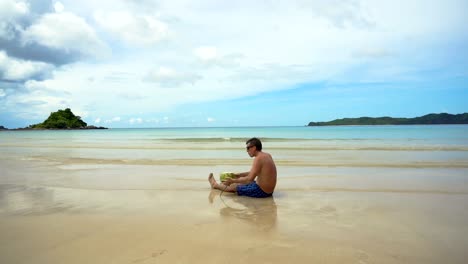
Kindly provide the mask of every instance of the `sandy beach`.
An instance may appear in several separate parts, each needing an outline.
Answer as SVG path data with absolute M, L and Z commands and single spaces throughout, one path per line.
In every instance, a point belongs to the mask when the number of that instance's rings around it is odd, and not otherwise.
M 464 263 L 468 257 L 466 250 L 468 243 L 468 183 L 467 154 L 462 150 L 437 151 L 417 150 L 412 152 L 392 150 L 324 150 L 293 142 L 270 142 L 265 151 L 272 153 L 279 166 L 278 186 L 272 199 L 252 199 L 212 190 L 206 180 L 210 171 L 217 175 L 223 171 L 247 171 L 252 160 L 245 154 L 242 142 L 233 141 L 222 144 L 192 143 L 158 145 L 153 149 L 116 147 L 108 149 L 96 143 L 81 146 L 22 146 L 23 142 L 2 141 L 0 191 L 0 263 L 9 263 L 291 263 Z

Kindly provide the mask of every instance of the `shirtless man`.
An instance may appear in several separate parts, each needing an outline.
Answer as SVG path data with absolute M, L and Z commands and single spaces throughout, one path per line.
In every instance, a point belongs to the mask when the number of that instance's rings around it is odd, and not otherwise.
M 246 150 L 250 157 L 255 157 L 250 172 L 236 173 L 234 179 L 228 179 L 218 185 L 211 172 L 208 179 L 212 188 L 229 192 L 235 192 L 240 196 L 247 196 L 251 197 L 262 198 L 271 196 L 275 188 L 277 179 L 277 172 L 275 164 L 270 154 L 262 151 L 262 144 L 260 140 L 256 138 L 251 138 L 246 143 Z M 258 181 L 254 181 L 256 177 Z

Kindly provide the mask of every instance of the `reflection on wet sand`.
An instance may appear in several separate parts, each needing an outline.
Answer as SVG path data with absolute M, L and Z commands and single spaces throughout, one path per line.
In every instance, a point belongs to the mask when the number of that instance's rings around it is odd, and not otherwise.
M 267 231 L 272 230 L 276 227 L 277 219 L 277 206 L 273 197 L 258 199 L 223 193 L 221 196 L 219 191 L 212 189 L 208 197 L 211 204 L 216 200 L 224 205 L 220 210 L 221 217 L 234 217 L 251 224 L 262 231 Z
M 203 209 L 207 205 L 204 203 L 196 203 L 201 199 L 193 199 L 193 203 L 185 203 L 188 197 L 195 197 L 204 193 L 191 190 L 179 190 L 179 191 L 159 189 L 151 190 L 96 190 L 42 186 L 33 186 L 14 184 L 0 184 L 0 215 L 22 216 L 33 215 L 45 215 L 57 213 L 72 214 L 125 214 L 129 212 L 134 212 L 140 214 L 152 214 L 163 215 L 170 212 L 176 212 L 187 208 L 193 210 L 203 216 Z
M 15 215 L 27 215 L 44 214 L 62 211 L 66 209 L 66 208 L 55 200 L 54 190 L 41 187 L 30 187 L 18 185 L 4 184 L 0 184 L 0 214 Z

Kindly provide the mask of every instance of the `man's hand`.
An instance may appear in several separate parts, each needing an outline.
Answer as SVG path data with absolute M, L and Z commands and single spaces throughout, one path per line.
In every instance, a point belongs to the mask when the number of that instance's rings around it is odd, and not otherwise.
M 229 186 L 233 183 L 234 183 L 233 180 L 234 179 L 228 178 L 226 180 L 222 182 L 224 185 Z

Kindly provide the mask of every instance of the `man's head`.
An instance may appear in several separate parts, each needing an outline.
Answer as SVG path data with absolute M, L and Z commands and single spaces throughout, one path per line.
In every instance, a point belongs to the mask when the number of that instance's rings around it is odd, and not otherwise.
M 252 146 L 253 148 L 255 145 L 255 147 L 257 151 L 261 151 L 262 149 L 262 145 L 261 141 L 257 138 L 252 138 L 246 141 L 246 146 L 248 152 Z

